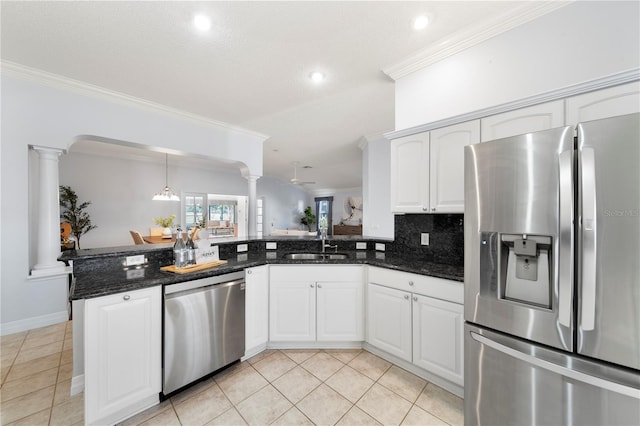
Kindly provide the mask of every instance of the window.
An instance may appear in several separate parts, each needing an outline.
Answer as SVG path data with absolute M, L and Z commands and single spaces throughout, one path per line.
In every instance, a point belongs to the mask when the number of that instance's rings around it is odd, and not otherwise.
M 197 225 L 203 227 L 204 227 L 204 219 L 203 215 L 205 211 L 205 204 L 206 194 L 192 194 L 186 194 L 184 198 L 184 213 L 185 229 L 189 229 Z
M 229 221 L 232 223 L 236 223 L 236 212 L 237 202 L 229 200 L 227 201 L 218 200 L 214 200 L 210 202 L 208 210 L 209 212 L 208 216 L 208 220 L 224 220 Z
M 314 199 L 316 204 L 316 229 L 320 234 L 320 224 L 322 223 L 322 219 L 325 218 L 327 226 L 327 234 L 332 236 L 332 207 L 333 197 L 318 197 Z

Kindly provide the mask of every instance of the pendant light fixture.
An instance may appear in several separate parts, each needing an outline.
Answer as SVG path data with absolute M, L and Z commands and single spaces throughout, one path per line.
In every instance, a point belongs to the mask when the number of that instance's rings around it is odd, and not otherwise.
M 165 153 L 165 186 L 163 190 L 157 193 L 153 196 L 152 200 L 158 201 L 180 201 L 180 198 L 172 192 L 168 185 L 168 155 L 169 154 Z

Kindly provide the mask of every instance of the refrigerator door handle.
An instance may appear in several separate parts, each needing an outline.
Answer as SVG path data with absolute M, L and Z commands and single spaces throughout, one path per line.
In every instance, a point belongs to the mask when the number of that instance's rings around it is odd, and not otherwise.
M 559 190 L 560 200 L 559 265 L 558 319 L 560 324 L 568 328 L 571 326 L 571 312 L 573 281 L 574 250 L 573 246 L 574 234 L 573 228 L 574 218 L 574 207 L 573 202 L 574 198 L 573 185 L 573 150 L 568 150 L 563 152 L 559 156 Z
M 640 400 L 640 390 L 635 388 L 601 378 L 596 376 L 590 375 L 578 370 L 568 368 L 550 361 L 545 360 L 523 352 L 517 348 L 510 346 L 508 341 L 505 339 L 500 342 L 490 339 L 470 330 L 471 337 L 478 342 L 495 350 L 527 363 L 535 367 L 541 368 L 574 380 L 634 398 Z
M 581 329 L 586 331 L 594 330 L 595 325 L 597 256 L 596 247 L 597 224 L 595 161 L 593 148 L 583 147 L 580 152 L 581 166 L 582 216 L 581 224 L 582 244 L 581 275 L 581 288 L 582 292 L 581 299 Z

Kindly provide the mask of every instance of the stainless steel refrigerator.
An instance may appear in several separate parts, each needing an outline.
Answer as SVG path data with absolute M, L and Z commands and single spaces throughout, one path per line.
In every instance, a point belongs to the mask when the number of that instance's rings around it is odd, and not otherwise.
M 467 146 L 465 153 L 465 425 L 640 425 L 640 114 L 631 114 Z

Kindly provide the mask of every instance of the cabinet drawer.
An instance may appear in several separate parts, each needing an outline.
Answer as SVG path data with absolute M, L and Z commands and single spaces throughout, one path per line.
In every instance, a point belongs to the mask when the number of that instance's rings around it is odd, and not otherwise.
M 342 265 L 279 265 L 270 267 L 270 281 L 303 281 L 307 282 L 326 281 L 342 282 L 349 281 L 362 281 L 362 266 Z
M 463 304 L 464 298 L 464 287 L 463 283 L 455 281 L 388 269 L 370 266 L 368 269 L 368 282 L 419 294 L 460 304 Z

